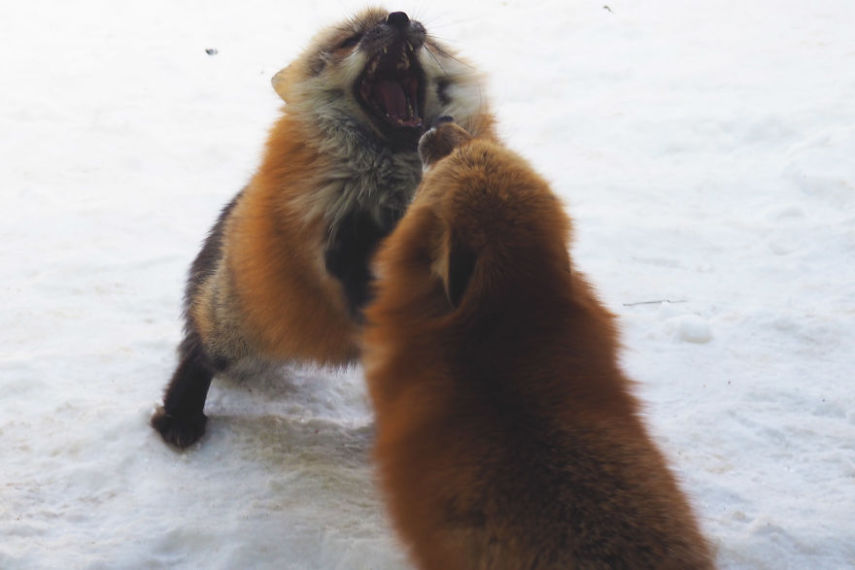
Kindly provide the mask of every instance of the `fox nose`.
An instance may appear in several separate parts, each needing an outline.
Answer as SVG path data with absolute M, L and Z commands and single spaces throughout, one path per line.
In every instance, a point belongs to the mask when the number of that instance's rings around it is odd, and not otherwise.
M 408 25 L 410 21 L 408 17 L 404 12 L 399 11 L 390 13 L 387 18 L 387 24 L 393 27 L 400 28 L 404 28 Z

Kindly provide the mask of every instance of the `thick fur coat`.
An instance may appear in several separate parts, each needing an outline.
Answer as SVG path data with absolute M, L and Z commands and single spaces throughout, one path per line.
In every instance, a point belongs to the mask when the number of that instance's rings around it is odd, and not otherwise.
M 214 374 L 247 375 L 284 360 L 342 366 L 356 360 L 362 308 L 370 293 L 369 261 L 380 240 L 390 232 L 405 211 L 422 174 L 416 147 L 420 134 L 438 117 L 452 113 L 471 131 L 492 137 L 492 118 L 484 102 L 480 74 L 428 35 L 423 26 L 403 13 L 370 9 L 343 23 L 322 31 L 298 59 L 274 77 L 274 88 L 286 102 L 283 115 L 271 131 L 260 167 L 249 183 L 223 211 L 191 269 L 185 300 L 186 336 L 179 349 L 180 363 L 151 422 L 167 442 L 183 448 L 198 440 L 205 430 L 204 402 Z
M 614 320 L 569 258 L 570 221 L 551 189 L 522 158 L 492 141 L 472 138 L 455 124 L 445 124 L 425 135 L 421 150 L 428 169 L 410 209 L 377 255 L 377 296 L 367 309 L 363 359 L 376 417 L 376 459 L 392 519 L 419 568 L 435 570 L 476 569 L 712 569 L 712 556 L 688 503 L 639 416 L 639 406 L 618 363 L 618 336 Z

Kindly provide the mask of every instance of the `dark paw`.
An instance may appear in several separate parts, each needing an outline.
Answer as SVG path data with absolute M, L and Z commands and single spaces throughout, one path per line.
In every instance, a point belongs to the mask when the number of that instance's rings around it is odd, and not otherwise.
M 152 417 L 150 422 L 153 428 L 158 431 L 165 442 L 180 449 L 184 449 L 198 441 L 204 433 L 207 420 L 207 417 L 203 414 L 187 418 L 168 414 L 163 407 L 159 407 Z

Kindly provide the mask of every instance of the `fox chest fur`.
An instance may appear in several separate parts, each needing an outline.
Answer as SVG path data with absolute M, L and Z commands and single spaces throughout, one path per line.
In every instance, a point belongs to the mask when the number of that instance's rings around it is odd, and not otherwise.
M 241 193 L 224 227 L 220 266 L 202 285 L 191 306 L 191 316 L 211 347 L 222 350 L 228 358 L 239 358 L 249 351 L 246 342 L 273 359 L 301 355 L 306 359 L 334 364 L 346 362 L 355 356 L 353 307 L 364 301 L 368 293 L 368 259 L 379 240 L 389 233 L 406 208 L 422 172 L 416 152 L 393 152 L 350 133 L 341 133 L 339 145 L 325 151 L 306 143 L 301 124 L 286 117 L 278 123 L 268 146 L 267 157 L 256 175 Z

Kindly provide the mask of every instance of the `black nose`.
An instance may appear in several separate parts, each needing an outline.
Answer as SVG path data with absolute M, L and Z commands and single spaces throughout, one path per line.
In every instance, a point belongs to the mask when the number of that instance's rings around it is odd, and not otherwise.
M 391 26 L 399 28 L 403 28 L 407 26 L 410 21 L 406 13 L 398 11 L 390 13 L 387 18 L 387 23 Z

